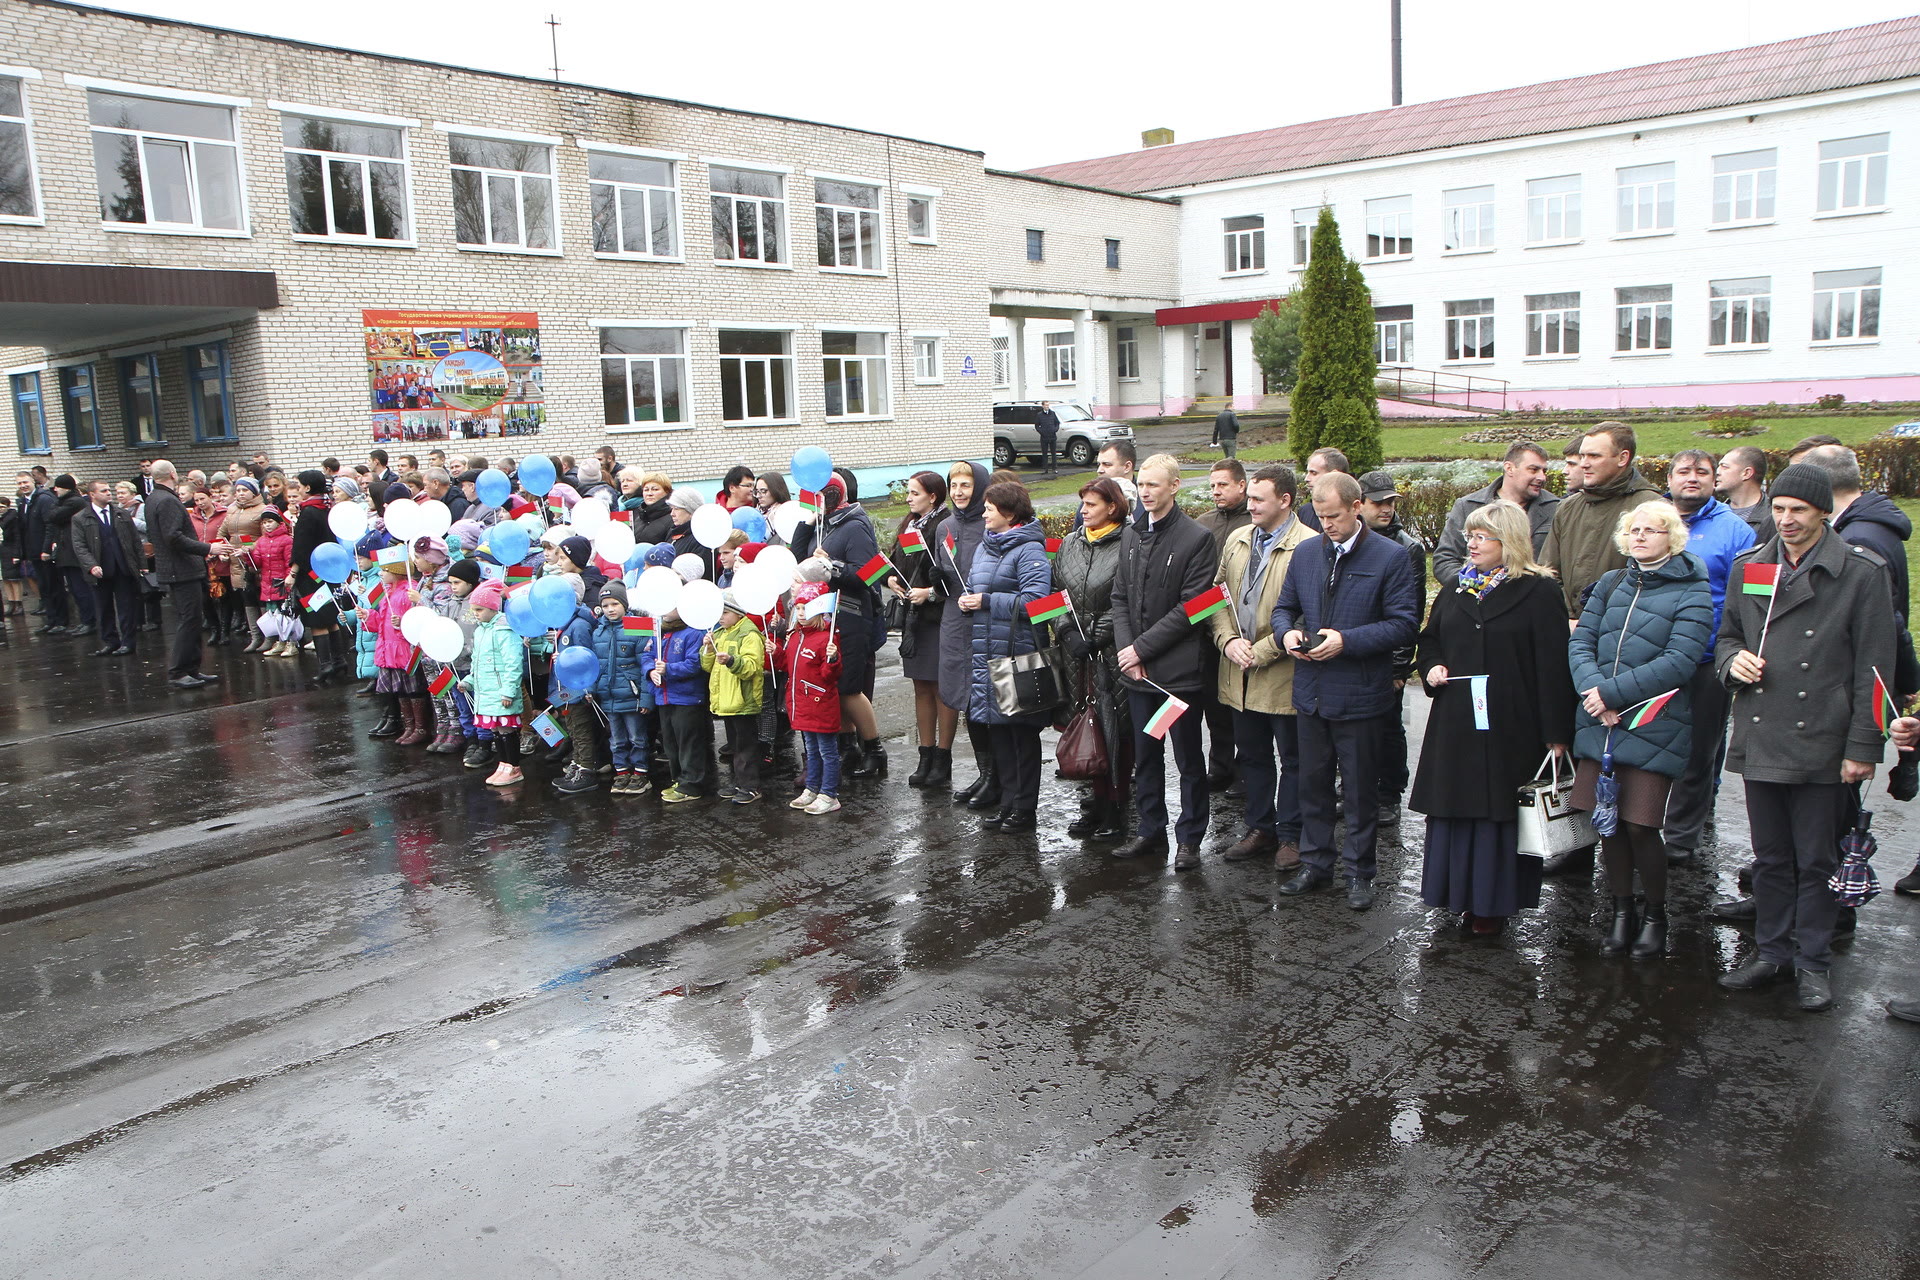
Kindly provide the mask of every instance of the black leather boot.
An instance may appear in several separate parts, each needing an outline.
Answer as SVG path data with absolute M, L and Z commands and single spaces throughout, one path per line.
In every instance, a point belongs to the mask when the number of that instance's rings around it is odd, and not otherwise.
M 976 745 L 972 753 L 976 764 L 977 772 L 975 780 L 966 787 L 953 789 L 953 800 L 957 803 L 968 803 L 987 786 L 993 769 L 991 757 L 987 751 Z
M 968 809 L 976 811 L 996 811 L 1003 807 L 1001 780 L 995 768 L 990 762 L 983 776 L 985 784 L 967 803 Z
M 1617 896 L 1613 899 L 1614 907 L 1611 929 L 1602 944 L 1601 951 L 1607 955 L 1619 955 L 1625 953 L 1634 942 L 1638 924 L 1635 908 L 1635 899 L 1630 896 Z
M 886 749 L 881 739 L 877 738 L 869 740 L 862 740 L 860 746 L 861 759 L 855 767 L 845 771 L 848 776 L 863 778 L 873 777 L 883 779 L 888 776 L 888 757 Z
M 856 770 L 864 761 L 860 738 L 856 732 L 840 732 L 837 739 L 840 751 L 843 778 L 853 776 Z
M 943 790 L 950 784 L 952 776 L 952 754 L 949 749 L 939 748 L 929 748 L 929 757 L 928 770 L 922 786 L 928 791 Z
M 918 749 L 918 763 L 915 769 L 906 780 L 909 786 L 917 789 L 926 785 L 926 781 L 930 770 L 933 748 L 922 746 Z
M 1632 958 L 1640 959 L 1656 958 L 1664 955 L 1666 944 L 1668 922 L 1665 904 L 1650 904 L 1646 906 L 1642 926 L 1630 952 Z
M 1124 801 L 1108 801 L 1102 803 L 1100 824 L 1092 834 L 1092 839 L 1101 842 L 1119 842 L 1127 839 L 1129 828 L 1129 805 Z
M 1103 815 L 1103 805 L 1096 799 L 1089 797 L 1082 801 L 1079 815 L 1076 820 L 1066 827 L 1066 836 L 1076 839 L 1086 839 L 1101 827 Z
M 403 727 L 402 719 L 400 714 L 397 695 L 385 694 L 379 696 L 383 701 L 383 712 L 382 719 L 367 735 L 371 738 L 392 738 L 399 735 Z

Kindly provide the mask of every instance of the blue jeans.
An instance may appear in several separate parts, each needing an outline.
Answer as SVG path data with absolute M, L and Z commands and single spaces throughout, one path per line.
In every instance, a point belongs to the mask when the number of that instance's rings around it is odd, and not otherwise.
M 1301 832 L 1300 777 L 1301 773 L 1297 716 L 1233 710 L 1232 715 L 1237 756 L 1246 793 L 1245 824 L 1248 829 L 1271 835 L 1282 842 L 1298 843 Z
M 470 699 L 456 684 L 452 691 L 454 704 L 463 738 L 479 738 L 490 741 L 492 737 L 491 730 L 478 730 L 474 723 Z
M 816 793 L 837 797 L 840 780 L 841 762 L 837 734 L 824 732 L 803 731 L 805 751 L 805 788 Z
M 639 711 L 608 713 L 612 761 L 616 772 L 647 771 L 651 745 L 651 717 Z

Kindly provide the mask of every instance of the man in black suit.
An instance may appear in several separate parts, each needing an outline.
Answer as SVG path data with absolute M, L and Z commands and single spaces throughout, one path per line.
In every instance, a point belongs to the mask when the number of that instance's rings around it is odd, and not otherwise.
M 90 582 L 95 601 L 101 643 L 90 656 L 128 656 L 134 652 L 141 617 L 139 591 L 142 560 L 139 535 L 128 513 L 113 501 L 112 489 L 106 481 L 94 480 L 87 487 L 88 506 L 71 520 L 74 554 L 81 573 Z
M 140 470 L 137 475 L 131 478 L 131 482 L 143 500 L 151 497 L 155 487 L 155 483 L 152 475 L 153 459 L 141 459 L 139 463 Z
M 203 611 L 209 554 L 230 554 L 232 549 L 224 540 L 209 544 L 195 539 L 191 523 L 173 488 L 178 481 L 176 468 L 165 459 L 154 462 L 155 490 L 147 505 L 148 541 L 152 544 L 156 574 L 166 594 L 166 619 L 170 686 L 184 690 L 197 689 L 218 679 L 201 672 Z

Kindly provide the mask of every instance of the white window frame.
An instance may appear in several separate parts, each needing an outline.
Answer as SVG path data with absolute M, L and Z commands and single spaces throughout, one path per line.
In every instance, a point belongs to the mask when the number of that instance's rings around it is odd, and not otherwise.
M 188 223 L 165 223 L 153 221 L 130 223 L 100 219 L 101 229 L 116 233 L 178 235 L 220 238 L 251 238 L 248 167 L 238 112 L 251 104 L 251 99 L 79 76 L 69 73 L 64 79 L 70 87 L 119 95 L 228 109 L 232 122 L 233 139 L 212 139 L 154 131 L 95 125 L 88 121 L 88 135 L 90 148 L 95 135 L 102 133 L 143 140 L 136 148 L 141 174 L 143 204 L 150 189 L 145 138 L 188 146 L 190 180 L 188 192 L 196 221 Z M 201 225 L 201 199 L 197 177 L 199 161 L 196 149 L 200 145 L 231 148 L 234 158 L 239 228 L 220 228 Z M 90 101 L 85 106 L 90 118 Z
M 410 130 L 419 127 L 419 121 L 274 101 L 268 102 L 280 115 L 397 129 L 400 135 L 400 156 L 396 158 L 327 151 L 287 144 L 282 134 L 282 155 L 315 155 L 322 161 L 323 195 L 327 226 L 332 227 L 332 185 L 328 168 L 333 162 L 358 162 L 363 191 L 372 193 L 370 162 L 399 164 L 408 236 L 393 239 L 328 232 L 322 233 L 289 232 L 294 241 L 306 243 L 339 243 L 386 248 L 416 248 L 418 244 Z M 367 224 L 373 226 L 370 203 Z
M 1524 295 L 1525 340 L 1522 359 L 1559 361 L 1578 359 L 1581 354 L 1579 349 L 1582 330 L 1582 299 L 1580 291 L 1569 290 L 1548 294 Z M 1572 304 L 1536 305 L 1569 295 L 1575 300 Z M 1572 334 L 1574 350 L 1568 350 L 1567 338 Z
M 605 330 L 638 329 L 679 333 L 681 350 L 679 354 L 633 354 L 600 352 L 603 404 L 607 361 L 622 361 L 629 421 L 624 424 L 602 423 L 608 434 L 649 434 L 690 430 L 695 424 L 696 411 L 691 352 L 691 323 L 682 321 L 595 318 L 589 322 L 596 334 L 596 348 L 602 344 Z M 632 366 L 640 361 L 653 366 L 656 413 L 658 409 L 661 361 L 680 361 L 681 421 L 670 422 L 658 417 L 650 422 L 633 420 L 633 389 Z
M 1077 384 L 1077 351 L 1074 331 L 1062 331 L 1043 334 L 1043 350 L 1046 366 L 1046 382 L 1049 386 L 1072 385 Z
M 1137 382 L 1141 380 L 1139 354 L 1138 325 L 1115 326 L 1115 375 L 1117 380 L 1123 382 Z
M 1818 347 L 1877 344 L 1880 340 L 1882 295 L 1884 271 L 1881 267 L 1814 272 L 1813 310 L 1809 333 L 1811 345 Z M 1872 272 L 1876 276 L 1872 283 L 1847 285 L 1831 284 L 1823 289 L 1820 282 L 1822 276 L 1851 274 L 1856 272 Z M 1837 332 L 1838 311 L 1850 298 L 1852 308 L 1853 332 L 1843 335 Z M 1860 333 L 1860 322 L 1869 293 L 1874 307 L 1874 332 L 1869 334 Z M 1826 338 L 1817 337 L 1818 327 L 1825 318 L 1830 335 Z
M 888 269 L 886 228 L 888 212 L 887 185 L 877 180 L 808 170 L 806 175 L 814 181 L 816 267 L 821 273 L 870 276 L 883 276 Z M 836 233 L 836 263 L 818 264 L 818 220 L 822 211 L 831 211 L 838 232 L 841 217 L 851 215 L 857 233 L 861 214 L 871 215 L 873 267 L 838 264 L 839 241 Z M 875 203 L 871 209 L 862 206 L 825 203 L 820 199 L 820 186 L 823 182 L 872 189 Z
M 1483 354 L 1480 349 L 1494 343 L 1497 303 L 1493 298 L 1479 299 L 1449 300 L 1443 305 L 1446 312 L 1446 341 L 1443 364 L 1485 364 L 1494 362 L 1495 354 Z M 1454 312 L 1452 308 L 1486 303 L 1486 309 L 1472 312 Z M 1471 345 L 1475 354 L 1461 354 Z
M 991 340 L 992 384 L 994 389 L 1009 388 L 1012 384 L 1012 348 L 1010 336 L 993 336 Z
M 914 363 L 914 385 L 941 385 L 946 381 L 944 371 L 944 344 L 946 336 L 946 331 L 916 331 L 909 334 Z
M 1405 260 L 1413 257 L 1413 199 L 1411 195 L 1392 196 L 1365 200 L 1366 261 L 1379 262 Z M 1375 252 L 1391 245 L 1393 252 Z
M 1291 238 L 1292 270 L 1304 270 L 1310 261 L 1313 236 L 1322 205 L 1306 208 L 1296 208 L 1291 211 Z M 1305 220 L 1301 219 L 1303 214 L 1308 215 Z
M 20 116 L 0 116 L 0 123 L 18 124 L 21 128 L 26 154 L 29 190 L 34 209 L 32 214 L 0 214 L 0 225 L 45 225 L 44 202 L 38 176 L 38 158 L 34 135 L 34 118 L 28 83 L 42 78 L 38 71 L 30 68 L 0 65 L 0 77 L 17 79 L 20 83 Z
M 1373 323 L 1374 329 L 1374 351 L 1377 366 L 1390 368 L 1409 367 L 1414 359 L 1412 353 L 1414 345 L 1414 321 L 1410 319 L 1385 320 L 1375 319 Z M 1390 357 L 1386 353 L 1390 341 L 1395 354 Z
M 1674 231 L 1676 214 L 1677 166 L 1674 162 L 1655 162 L 1647 164 L 1616 168 L 1616 217 L 1615 238 L 1633 238 L 1669 234 Z
M 650 208 L 652 192 L 664 191 L 672 215 L 670 231 L 671 249 L 665 254 L 631 252 L 623 250 L 602 250 L 598 247 L 596 227 L 595 257 L 600 259 L 676 263 L 685 263 L 684 219 L 681 183 L 682 167 L 686 158 L 685 154 L 653 150 L 576 138 L 576 146 L 589 153 L 589 222 L 592 226 L 594 187 L 604 185 L 612 187 L 615 192 L 616 243 L 624 239 L 620 232 L 622 204 L 618 197 L 620 191 L 633 190 L 644 192 Z M 669 183 L 666 187 L 591 176 L 592 155 L 597 154 L 655 161 L 666 164 L 669 170 Z
M 765 257 L 745 258 L 733 253 L 723 257 L 716 247 L 712 260 L 715 265 L 756 269 L 793 270 L 793 241 L 791 221 L 791 202 L 788 181 L 793 172 L 791 168 L 705 156 L 708 169 L 709 220 L 713 201 L 728 200 L 732 247 L 737 249 L 739 204 L 744 201 L 760 206 L 777 205 L 778 228 L 780 257 L 770 260 Z M 712 171 L 717 168 L 738 170 L 772 176 L 776 181 L 779 193 L 777 197 L 752 196 L 712 190 Z M 763 207 L 755 215 L 764 226 L 766 212 Z
M 1251 214 L 1222 219 L 1222 231 L 1227 264 L 1224 274 L 1230 276 L 1247 276 L 1264 274 L 1266 270 L 1265 215 Z M 1259 218 L 1261 226 L 1228 230 L 1227 223 Z
M 1444 212 L 1442 253 L 1453 255 L 1492 252 L 1495 248 L 1496 213 L 1494 199 L 1495 188 L 1491 183 L 1477 186 L 1450 189 L 1442 192 Z
M 906 238 L 908 243 L 919 245 L 937 245 L 939 240 L 939 227 L 938 206 L 943 193 L 941 188 L 902 184 L 898 188 L 904 198 L 902 210 L 903 224 L 908 228 Z M 926 208 L 926 231 L 922 234 L 916 234 L 911 231 L 912 206 L 917 203 L 924 204 Z
M 1709 281 L 1709 305 L 1707 347 L 1709 351 L 1761 351 L 1770 348 L 1771 323 L 1771 276 L 1761 276 Z M 1763 317 L 1767 336 L 1755 339 L 1755 317 Z M 1724 286 L 1759 284 L 1759 288 L 1745 288 L 1735 292 L 1718 292 Z M 1715 324 L 1724 325 L 1721 341 L 1714 341 Z M 1735 337 L 1742 330 L 1745 336 Z
M 1757 148 L 1746 152 L 1728 153 L 1714 156 L 1711 199 L 1709 214 L 1711 228 L 1722 228 L 1771 224 L 1776 219 L 1777 199 L 1778 148 Z M 1749 157 L 1772 157 L 1766 164 L 1751 162 Z M 1739 211 L 1744 203 L 1752 211 L 1744 216 Z M 1722 218 L 1719 212 L 1723 206 L 1728 215 Z M 1762 202 L 1768 207 L 1761 212 Z
M 562 220 L 559 205 L 559 150 L 563 139 L 546 135 L 526 134 L 437 121 L 434 127 L 448 136 L 450 149 L 455 136 L 476 140 L 547 147 L 549 164 L 546 174 L 530 170 L 509 170 L 454 162 L 449 151 L 449 209 L 453 208 L 458 194 L 452 190 L 453 173 L 472 172 L 481 175 L 482 215 L 489 241 L 481 244 L 459 241 L 457 212 L 455 247 L 459 251 L 559 257 L 564 253 Z M 520 238 L 518 242 L 491 242 L 492 202 L 487 187 L 491 178 L 513 179 Z M 548 187 L 552 244 L 548 247 L 530 247 L 526 242 L 527 220 L 524 178 L 544 180 Z
M 887 400 L 885 406 L 880 412 L 825 414 L 825 421 L 832 423 L 879 421 L 891 420 L 894 416 L 893 393 L 891 382 L 891 333 L 879 326 L 822 324 L 818 326 L 821 343 L 821 373 L 824 405 L 826 388 L 837 380 L 826 371 L 828 363 L 833 362 L 841 366 L 839 377 L 843 407 L 846 402 L 845 367 L 848 363 L 860 363 L 870 405 L 873 388 L 879 387 Z M 848 334 L 858 337 L 879 337 L 882 347 L 880 354 L 827 354 L 823 348 L 828 333 Z
M 1880 133 L 1819 141 L 1817 154 L 1830 147 L 1881 140 L 1880 149 L 1819 160 L 1816 188 L 1816 217 L 1840 217 L 1879 212 L 1889 207 L 1886 199 L 1890 164 L 1890 133 Z M 1874 203 L 1866 199 L 1877 179 L 1882 199 Z M 1862 198 L 1850 204 L 1846 199 L 1850 187 Z M 1830 178 L 1834 203 L 1827 204 Z
M 1672 350 L 1673 314 L 1672 285 L 1617 287 L 1615 291 L 1614 357 L 1639 357 L 1669 354 Z M 1629 289 L 1656 290 L 1666 288 L 1668 295 L 1664 301 L 1657 299 L 1627 301 L 1624 296 Z M 1664 344 L 1660 341 L 1663 322 L 1665 326 L 1666 340 Z M 1621 346 L 1623 322 L 1627 346 Z
M 751 427 L 797 425 L 799 421 L 798 387 L 795 375 L 796 361 L 793 326 L 730 322 L 715 322 L 716 335 L 715 356 L 721 389 L 720 400 L 723 427 Z M 772 369 L 777 366 L 783 368 L 789 412 L 784 416 L 725 418 L 726 364 L 729 360 L 744 362 L 738 372 L 743 409 L 749 400 L 748 390 L 749 364 L 763 366 L 758 377 L 770 409 L 773 401 Z M 785 349 L 783 354 L 729 354 L 719 350 L 719 337 L 728 332 L 768 332 L 783 335 Z
M 1576 244 L 1583 240 L 1583 174 L 1565 174 L 1527 180 L 1527 246 L 1534 247 Z M 1571 182 L 1571 189 L 1544 189 L 1544 184 L 1565 184 Z M 1561 235 L 1549 234 L 1557 219 Z M 1536 224 L 1542 234 L 1535 235 Z

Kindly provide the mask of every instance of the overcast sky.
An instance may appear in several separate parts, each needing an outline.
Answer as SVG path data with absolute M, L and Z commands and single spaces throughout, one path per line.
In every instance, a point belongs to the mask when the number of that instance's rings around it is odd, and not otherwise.
M 1022 168 L 1136 149 L 1142 129 L 1169 126 L 1183 142 L 1388 106 L 1388 0 L 1186 0 L 1180 3 L 1034 3 L 1030 0 L 982 0 L 939 8 L 891 2 L 734 0 L 696 5 L 582 0 L 408 4 L 386 0 L 262 6 L 259 0 L 144 0 L 109 7 L 317 42 L 526 75 L 551 76 L 548 13 L 559 16 L 559 61 L 565 79 L 641 93 L 866 128 L 985 151 L 993 167 Z M 1410 103 L 1589 73 L 1886 20 L 1915 11 L 1913 0 L 1617 0 L 1575 7 L 1534 0 L 1404 0 L 1405 96 Z

